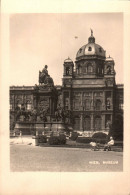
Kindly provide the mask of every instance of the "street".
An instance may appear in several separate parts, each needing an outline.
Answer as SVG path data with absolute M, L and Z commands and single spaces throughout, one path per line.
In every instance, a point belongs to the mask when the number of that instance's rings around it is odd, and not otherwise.
M 76 148 L 54 147 L 46 147 L 38 146 L 26 145 L 22 145 L 12 144 L 14 145 L 10 145 L 10 167 L 11 171 L 23 172 L 26 171 L 38 171 L 59 172 L 111 172 L 109 171 L 116 172 L 123 171 L 123 152 L 108 151 L 91 151 L 90 149 L 84 148 Z

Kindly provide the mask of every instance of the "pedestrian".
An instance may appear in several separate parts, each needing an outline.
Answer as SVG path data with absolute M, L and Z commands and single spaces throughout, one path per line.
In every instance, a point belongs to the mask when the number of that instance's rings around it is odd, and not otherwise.
M 110 141 L 106 144 L 105 143 L 104 150 L 104 151 L 109 150 L 107 151 L 111 151 L 111 146 L 115 145 L 114 144 L 114 140 L 113 137 L 110 137 Z

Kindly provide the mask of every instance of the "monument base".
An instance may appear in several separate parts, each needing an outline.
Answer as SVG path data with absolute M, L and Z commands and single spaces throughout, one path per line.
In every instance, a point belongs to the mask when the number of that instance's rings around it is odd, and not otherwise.
M 20 121 L 16 123 L 15 126 L 14 130 L 17 131 L 22 132 L 22 135 L 36 135 L 36 131 L 37 133 L 38 134 L 50 134 L 52 132 L 68 132 L 69 130 L 68 125 L 66 125 L 62 122 L 29 122 L 31 121 L 25 122 Z

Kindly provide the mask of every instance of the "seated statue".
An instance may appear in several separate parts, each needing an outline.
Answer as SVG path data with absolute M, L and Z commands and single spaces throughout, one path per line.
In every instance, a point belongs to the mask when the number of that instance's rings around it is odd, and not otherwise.
M 43 72 L 39 71 L 39 84 L 43 84 L 42 83 L 46 85 L 53 86 L 54 84 L 53 80 L 48 73 L 48 69 L 47 71 L 48 66 L 46 65 L 45 65 L 42 71 Z
M 48 69 L 47 71 L 48 66 L 46 64 L 41 72 L 40 70 L 39 73 L 39 83 L 44 83 L 45 80 L 48 75 Z
M 45 65 L 42 71 L 42 72 L 44 75 L 48 75 L 48 69 L 47 71 L 48 66 L 46 65 Z

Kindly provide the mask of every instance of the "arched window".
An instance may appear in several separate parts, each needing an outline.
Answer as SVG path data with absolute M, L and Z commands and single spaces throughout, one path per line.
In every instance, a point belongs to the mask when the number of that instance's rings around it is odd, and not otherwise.
M 107 66 L 107 74 L 111 74 L 111 66 Z
M 69 108 L 69 98 L 67 97 L 66 96 L 64 104 L 65 108 L 65 110 L 68 110 Z
M 96 116 L 95 119 L 95 130 L 100 131 L 101 129 L 101 117 L 100 116 Z
M 74 108 L 75 110 L 79 110 L 80 104 L 79 99 L 75 99 L 74 102 Z
M 70 67 L 66 67 L 66 75 L 69 75 L 70 73 Z
M 27 110 L 31 110 L 31 102 L 29 101 L 27 101 L 26 108 Z
M 90 109 L 90 100 L 86 99 L 88 100 L 85 100 L 85 109 L 88 110 Z
M 123 110 L 123 99 L 120 99 L 119 102 L 119 110 Z
M 80 74 L 82 71 L 82 69 L 79 63 L 77 66 L 77 74 Z
M 80 48 L 79 53 L 83 52 L 82 51 L 82 48 Z
M 87 66 L 84 66 L 82 69 L 83 73 L 87 73 Z
M 17 100 L 17 104 L 16 105 L 17 109 L 21 109 L 21 101 L 19 100 Z
M 94 72 L 93 71 L 93 68 L 91 64 L 88 64 L 87 68 L 87 72 L 90 73 Z
M 92 51 L 92 49 L 89 45 L 88 50 L 88 51 Z
M 96 100 L 96 110 L 101 110 L 101 108 L 102 104 L 100 100 Z
M 102 48 L 100 46 L 99 51 L 100 52 L 102 52 Z

